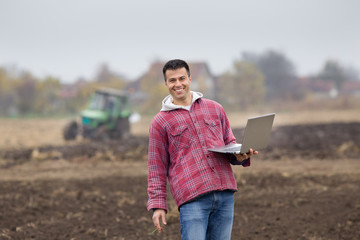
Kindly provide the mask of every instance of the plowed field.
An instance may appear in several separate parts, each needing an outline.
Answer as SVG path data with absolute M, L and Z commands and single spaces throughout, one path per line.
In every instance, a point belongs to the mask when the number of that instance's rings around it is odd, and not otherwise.
M 170 195 L 169 200 L 170 211 L 167 216 L 168 224 L 163 234 L 150 234 L 154 228 L 151 219 L 151 213 L 146 211 L 147 192 L 147 146 L 148 140 L 146 135 L 137 135 L 127 139 L 96 142 L 81 140 L 69 143 L 49 140 L 52 135 L 59 134 L 58 121 L 48 122 L 44 120 L 39 123 L 43 128 L 43 138 L 40 130 L 33 128 L 31 124 L 21 128 L 22 121 L 8 122 L 7 131 L 2 131 L 0 152 L 0 239 L 139 239 L 180 239 L 178 211 Z M 248 168 L 234 167 L 239 190 L 236 194 L 235 215 L 232 239 L 360 239 L 360 122 L 355 121 L 339 122 L 331 122 L 311 124 L 277 125 L 272 132 L 270 146 L 252 159 L 252 166 Z M 22 129 L 21 136 L 26 137 L 29 144 L 19 144 L 15 146 L 8 143 L 19 141 L 12 134 L 11 128 Z M 241 139 L 243 128 L 233 128 L 236 138 Z

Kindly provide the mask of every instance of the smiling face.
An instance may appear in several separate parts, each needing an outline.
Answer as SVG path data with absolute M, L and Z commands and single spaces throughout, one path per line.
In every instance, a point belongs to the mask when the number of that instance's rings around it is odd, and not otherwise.
M 191 104 L 192 97 L 191 96 L 190 90 L 191 76 L 188 76 L 187 72 L 185 68 L 178 68 L 180 69 L 170 70 L 170 69 L 165 72 L 166 79 L 165 84 L 168 88 L 169 92 L 173 98 L 173 103 L 176 105 L 180 105 L 187 106 Z

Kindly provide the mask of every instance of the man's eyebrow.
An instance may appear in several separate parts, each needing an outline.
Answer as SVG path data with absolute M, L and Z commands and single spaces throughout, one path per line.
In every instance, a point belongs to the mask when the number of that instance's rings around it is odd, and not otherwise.
M 186 78 L 186 75 L 181 75 L 183 76 L 176 77 L 168 78 L 168 80 L 172 80 L 179 79 Z

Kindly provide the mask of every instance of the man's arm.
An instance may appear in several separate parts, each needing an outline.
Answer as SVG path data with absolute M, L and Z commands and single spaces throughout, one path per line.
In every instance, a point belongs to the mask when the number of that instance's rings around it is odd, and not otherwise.
M 223 108 L 221 106 L 220 117 L 219 115 L 220 119 L 222 128 L 223 136 L 223 140 L 225 145 L 233 143 L 236 143 L 236 139 L 234 135 L 233 134 L 230 124 L 230 123 L 225 112 Z
M 222 128 L 224 140 L 224 143 L 227 144 L 236 143 L 236 139 L 233 134 L 229 121 L 225 112 L 223 108 L 221 107 L 220 115 L 220 119 L 222 124 Z M 250 166 L 251 162 L 250 157 L 254 154 L 258 154 L 257 150 L 256 152 L 251 152 L 251 154 L 229 154 L 229 160 L 230 164 L 235 165 L 243 165 L 241 166 L 246 167 Z
M 166 187 L 167 181 L 167 175 L 169 162 L 169 158 L 167 148 L 167 140 L 165 134 L 161 133 L 161 128 L 155 123 L 152 123 L 150 127 L 149 136 L 148 166 L 148 197 L 147 210 L 162 208 L 167 212 L 167 208 L 166 199 L 167 191 Z

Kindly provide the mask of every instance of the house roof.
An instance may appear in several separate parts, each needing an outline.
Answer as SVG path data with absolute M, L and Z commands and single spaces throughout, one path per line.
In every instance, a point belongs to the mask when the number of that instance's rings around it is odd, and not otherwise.
M 342 88 L 342 92 L 347 93 L 356 92 L 360 92 L 360 81 L 346 81 L 343 86 Z

